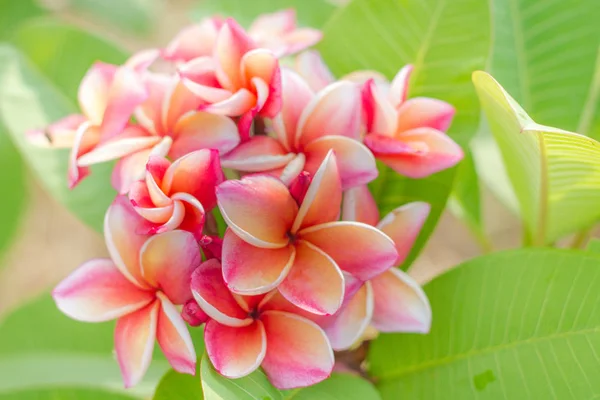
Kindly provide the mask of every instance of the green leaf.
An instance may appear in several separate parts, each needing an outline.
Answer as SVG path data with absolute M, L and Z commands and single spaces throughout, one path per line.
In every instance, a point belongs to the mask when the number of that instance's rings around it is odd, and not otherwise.
M 0 186 L 2 189 L 2 196 L 0 202 L 0 242 L 0 255 L 7 249 L 18 228 L 21 217 L 25 209 L 26 201 L 25 173 L 21 159 L 18 153 L 0 126 L 0 172 Z
M 587 244 L 586 249 L 586 251 L 593 253 L 599 254 L 600 256 L 600 239 L 596 238 L 592 238 Z
M 21 0 L 17 1 L 11 0 L 0 0 L 0 41 L 6 40 L 10 38 L 17 27 L 24 21 L 31 18 L 44 15 L 44 10 L 38 6 L 36 0 Z
M 566 1 L 508 0 L 493 0 L 494 18 L 494 46 L 488 70 L 525 110 L 539 123 L 588 135 L 596 139 L 600 138 L 600 23 L 600 8 L 595 0 Z M 511 209 L 515 209 L 504 166 L 497 166 L 497 149 L 488 132 L 482 132 L 474 148 L 480 169 L 480 176 L 494 193 Z
M 449 206 L 454 215 L 463 221 L 471 231 L 484 251 L 492 251 L 492 246 L 486 234 L 483 220 L 481 191 L 475 163 L 472 153 L 469 151 L 465 153 L 465 158 L 458 167 L 453 191 L 449 202 Z
M 384 334 L 371 343 L 369 358 L 370 370 L 384 399 L 414 398 L 431 399 L 551 399 L 592 399 L 600 393 L 600 381 L 596 378 L 600 372 L 600 293 L 597 289 L 600 277 L 600 256 L 592 253 L 552 249 L 526 249 L 493 254 L 469 261 L 426 285 L 425 290 L 430 300 L 433 313 L 432 331 L 428 335 Z
M 201 400 L 204 398 L 200 379 L 197 375 L 193 376 L 179 373 L 171 369 L 160 381 L 154 395 L 153 400 Z
M 90 177 L 86 178 L 74 191 L 67 188 L 67 168 L 69 151 L 40 148 L 30 144 L 25 135 L 26 130 L 44 128 L 51 122 L 78 111 L 73 102 L 77 86 L 85 71 L 99 55 L 112 62 L 124 59 L 124 54 L 118 49 L 112 49 L 108 43 L 82 31 L 52 22 L 36 22 L 23 27 L 16 35 L 15 42 L 23 48 L 39 69 L 38 71 L 15 49 L 6 45 L 0 46 L 0 82 L 2 89 L 0 93 L 0 125 L 4 126 L 26 161 L 50 193 L 59 201 L 87 224 L 100 232 L 105 211 L 116 194 L 110 184 L 111 163 L 94 166 Z M 68 50 L 61 58 L 60 48 Z M 52 49 L 49 54 L 44 51 L 48 48 Z
M 123 392 L 123 383 L 113 352 L 113 337 L 114 323 L 84 323 L 70 319 L 58 310 L 53 300 L 48 296 L 44 296 L 34 302 L 12 313 L 0 323 L 0 396 L 16 393 L 33 387 L 43 389 L 59 387 L 100 388 Z M 156 383 L 167 369 L 168 365 L 161 357 L 159 352 L 155 351 L 156 359 L 152 363 L 143 381 L 133 389 L 128 389 L 127 393 L 138 398 L 151 394 Z
M 158 14 L 158 2 L 147 0 L 71 0 L 70 4 L 73 9 L 88 15 L 89 17 L 113 26 L 123 31 L 141 35 L 152 33 Z
M 331 13 L 335 10 L 335 6 L 325 0 L 254 0 L 250 1 L 244 0 L 206 0 L 199 3 L 194 13 L 199 18 L 208 17 L 216 14 L 234 17 L 244 26 L 249 27 L 253 20 L 259 15 L 265 13 L 270 13 L 281 10 L 291 8 L 295 9 L 300 25 L 317 28 L 322 26 L 327 20 Z
M 492 131 L 501 151 L 508 174 L 519 202 L 528 242 L 538 245 L 550 243 L 564 235 L 589 226 L 600 217 L 600 210 L 597 206 L 600 201 L 600 181 L 596 178 L 600 173 L 600 144 L 594 140 L 580 135 L 535 123 L 504 89 L 488 74 L 482 72 L 475 72 L 472 77 Z
M 371 383 L 359 377 L 346 374 L 333 374 L 331 377 L 320 383 L 313 386 L 298 390 L 296 394 L 289 395 L 288 399 L 299 400 L 328 399 L 326 400 L 381 400 L 380 395 Z
M 409 96 L 422 96 L 438 98 L 447 101 L 458 110 L 449 134 L 464 147 L 476 130 L 479 117 L 479 108 L 476 96 L 470 81 L 470 75 L 473 70 L 484 68 L 490 43 L 488 2 L 477 0 L 397 0 L 383 1 L 355 0 L 334 15 L 324 28 L 325 37 L 318 47 L 333 72 L 339 76 L 358 69 L 376 69 L 391 79 L 404 64 L 413 63 L 415 68 L 411 80 Z M 406 202 L 420 200 L 432 204 L 432 211 L 405 265 L 411 263 L 425 243 L 439 219 L 451 190 L 454 171 L 449 170 L 426 179 L 414 180 L 400 176 L 387 167 L 381 167 L 379 177 L 371 186 L 382 213 L 386 213 Z
M 119 394 L 114 392 L 76 388 L 64 388 L 43 389 L 30 389 L 16 392 L 9 394 L 0 394 L 0 400 L 79 400 L 83 399 L 88 400 L 104 400 L 108 399 L 113 400 L 132 400 L 136 397 L 131 397 L 123 394 Z

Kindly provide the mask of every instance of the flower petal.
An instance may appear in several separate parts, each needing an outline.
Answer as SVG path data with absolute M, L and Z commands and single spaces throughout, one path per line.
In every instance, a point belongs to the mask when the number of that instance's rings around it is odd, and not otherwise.
M 389 237 L 374 227 L 357 222 L 341 221 L 339 222 L 332 222 L 303 229 L 298 233 L 299 237 L 318 247 L 334 259 L 341 269 L 364 281 L 368 280 L 391 267 L 397 259 L 398 255 L 393 242 Z
M 307 144 L 319 137 L 327 135 L 341 135 L 356 139 L 360 137 L 361 107 L 360 85 L 347 81 L 338 81 L 321 90 L 305 108 L 298 122 L 295 142 L 297 146 L 302 146 Z
M 134 209 L 128 199 L 124 196 L 118 196 L 107 210 L 104 222 L 104 232 L 107 248 L 112 259 L 119 270 L 133 283 L 143 288 L 147 288 L 148 286 L 143 278 L 139 262 L 139 258 L 140 250 L 149 236 L 136 234 L 136 229 L 144 220 Z
M 101 322 L 114 319 L 135 311 L 149 304 L 154 298 L 154 294 L 149 291 L 145 291 L 134 285 L 119 271 L 110 259 L 94 259 L 85 263 L 67 277 L 53 290 L 52 295 L 59 309 L 71 318 L 87 322 Z
M 190 287 L 191 273 L 201 264 L 201 256 L 198 244 L 190 232 L 178 230 L 158 234 L 149 238 L 140 251 L 140 259 L 142 274 L 146 282 L 164 293 L 170 301 L 176 304 L 182 304 L 191 298 Z
M 366 122 L 366 129 L 368 133 L 374 133 L 391 136 L 397 131 L 398 117 L 396 109 L 385 95 L 384 90 L 377 85 L 375 81 L 371 79 L 365 83 L 362 94 L 363 106 Z
M 228 180 L 217 187 L 217 194 L 218 204 L 222 214 L 229 227 L 246 242 L 258 247 L 269 248 L 278 248 L 285 247 L 289 241 L 287 234 L 298 212 L 298 208 L 287 187 L 278 179 L 268 176 L 251 176 L 238 180 Z M 256 212 L 261 209 L 264 212 Z
M 218 30 L 221 24 L 220 20 L 216 18 L 206 18 L 198 24 L 191 25 L 183 28 L 167 46 L 162 53 L 163 58 L 170 61 L 188 61 L 198 57 L 212 55 L 213 49 L 217 38 Z
M 75 114 L 71 114 L 49 125 L 44 129 L 31 130 L 26 132 L 26 136 L 30 143 L 40 147 L 63 148 L 71 148 L 73 147 L 77 130 L 87 119 L 83 115 Z
M 379 222 L 379 213 L 377 205 L 367 185 L 362 185 L 346 190 L 344 194 L 342 209 L 342 219 L 348 221 L 353 221 L 365 223 L 374 226 Z
M 377 158 L 400 174 L 415 179 L 423 178 L 456 165 L 462 159 L 464 154 L 460 146 L 444 133 L 431 128 L 418 128 L 402 133 L 397 140 L 376 135 L 367 135 L 364 142 L 374 153 Z
M 118 67 L 114 65 L 100 62 L 96 62 L 92 66 L 86 73 L 81 82 L 78 91 L 78 97 L 79 105 L 83 113 L 93 125 L 100 125 L 104 115 L 108 100 L 110 86 L 113 80 Z
M 369 149 L 361 143 L 348 137 L 331 135 L 333 136 L 323 136 L 305 146 L 304 151 L 306 155 L 306 164 L 304 169 L 313 174 L 315 173 L 330 150 L 334 151 L 343 190 L 353 187 L 366 184 L 375 179 L 378 175 L 378 171 L 375 159 L 373 155 Z
M 413 65 L 408 64 L 401 69 L 400 70 L 393 79 L 390 86 L 389 97 L 391 103 L 397 110 L 400 105 L 406 101 L 407 96 L 410 77 L 412 73 L 413 69 Z
M 273 51 L 278 57 L 294 54 L 304 50 L 318 43 L 322 39 L 323 34 L 320 30 L 311 28 L 299 28 L 286 34 L 279 40 L 274 40 L 269 42 L 265 42 L 265 46 Z
M 280 292 L 288 301 L 305 310 L 320 315 L 332 315 L 340 308 L 344 295 L 344 279 L 341 271 L 333 259 L 324 252 L 306 241 L 300 240 L 296 244 L 296 254 L 293 265 L 285 278 L 278 288 Z
M 240 116 L 251 110 L 256 104 L 256 95 L 247 89 L 243 88 L 233 93 L 227 99 L 200 107 L 201 110 L 207 112 L 227 116 L 235 117 Z
M 374 308 L 372 324 L 377 329 L 383 332 L 406 332 L 425 333 L 429 332 L 432 317 L 430 305 L 426 295 L 418 284 L 404 272 L 396 268 L 392 268 L 371 280 L 374 297 Z
M 170 364 L 177 372 L 195 375 L 196 369 L 196 354 L 191 337 L 185 322 L 176 308 L 164 295 L 159 294 L 161 305 L 158 317 L 157 334 L 157 340 L 162 350 Z
M 282 87 L 280 70 L 278 60 L 271 51 L 263 49 L 254 49 L 245 54 L 241 61 L 242 73 L 242 77 L 245 87 L 254 86 L 257 93 L 257 103 L 261 115 L 265 117 L 272 118 L 281 110 L 282 103 L 281 94 Z M 266 95 L 261 96 L 260 89 L 258 86 L 261 82 L 265 83 Z
M 295 63 L 295 69 L 306 81 L 312 90 L 319 91 L 335 81 L 335 78 L 324 62 L 319 52 L 315 50 L 309 50 L 299 54 L 296 58 Z
M 241 26 L 231 18 L 227 18 L 219 31 L 214 51 L 214 56 L 217 61 L 217 76 L 223 87 L 230 90 L 236 90 L 242 87 L 241 64 L 242 56 L 255 47 L 251 40 Z
M 112 140 L 98 146 L 91 151 L 81 156 L 78 160 L 78 166 L 89 166 L 95 164 L 118 159 L 133 153 L 143 150 L 151 148 L 159 142 L 160 142 L 161 138 L 156 136 L 137 136 L 135 137 L 130 137 L 120 138 L 117 140 Z
M 262 321 L 256 321 L 249 325 L 241 327 L 232 327 L 221 324 L 214 320 L 210 320 L 206 325 L 204 335 L 206 350 L 209 358 L 215 369 L 223 376 L 234 379 L 245 376 L 256 370 L 261 364 L 265 356 L 267 345 L 266 337 L 264 327 Z
M 236 125 L 229 117 L 202 112 L 194 112 L 185 116 L 178 121 L 173 131 L 174 141 L 169 154 L 175 159 L 183 156 L 193 151 L 203 149 L 217 149 L 221 155 L 227 153 L 233 149 L 239 144 L 240 140 Z
M 294 262 L 295 252 L 294 245 L 275 249 L 266 249 L 253 246 L 240 238 L 231 230 L 227 230 L 224 237 L 222 258 L 223 276 L 230 290 L 238 294 L 255 295 L 266 293 L 275 288 L 287 275 Z
M 72 189 L 83 179 L 90 174 L 89 168 L 86 167 L 78 166 L 77 161 L 80 156 L 93 149 L 98 143 L 100 139 L 99 130 L 94 126 L 90 125 L 90 121 L 86 121 L 79 126 L 75 134 L 72 147 L 69 156 L 67 176 L 68 180 L 68 187 Z
M 260 135 L 262 136 L 254 136 L 244 143 L 240 145 L 222 158 L 222 167 L 247 172 L 262 172 L 277 168 L 283 167 L 295 157 L 295 154 L 287 152 L 281 144 L 275 139 L 268 136 Z
M 173 194 L 179 192 L 188 193 L 199 200 L 207 212 L 215 206 L 216 202 L 215 187 L 223 181 L 224 177 L 220 165 L 218 152 L 213 149 L 201 149 L 188 154 L 174 161 L 165 174 L 162 184 L 163 193 Z
M 152 152 L 152 149 L 145 149 L 126 156 L 122 158 L 116 163 L 111 175 L 111 184 L 119 194 L 127 194 L 131 188 L 134 182 L 143 179 L 146 174 L 146 165 Z
M 377 228 L 387 235 L 394 241 L 398 254 L 398 259 L 395 264 L 402 264 L 408 255 L 422 228 L 429 214 L 431 207 L 428 203 L 422 202 L 412 202 L 397 208 L 385 216 L 377 226 Z
M 205 313 L 214 320 L 225 325 L 235 327 L 246 326 L 252 323 L 252 319 L 248 317 L 247 312 L 242 309 L 227 287 L 223 278 L 221 266 L 218 260 L 211 259 L 201 264 L 193 273 L 191 281 L 191 287 L 193 296 Z
M 203 104 L 202 100 L 200 99 L 181 80 L 175 80 L 172 84 L 168 93 L 167 92 L 166 100 L 163 104 L 162 116 L 165 129 L 165 134 L 173 135 L 176 125 L 181 118 L 186 115 L 199 109 Z
M 325 333 L 315 323 L 296 315 L 279 311 L 267 311 L 260 316 L 264 326 L 267 339 L 267 351 L 262 366 L 271 383 L 279 389 L 288 389 L 307 386 L 317 383 L 327 378 L 331 373 L 334 363 L 334 355 Z
M 160 305 L 160 301 L 154 301 L 153 303 L 135 312 L 122 317 L 117 321 L 115 329 L 115 350 L 118 362 L 124 381 L 125 387 L 128 388 L 135 386 L 143 377 L 147 370 L 151 361 L 156 334 L 158 315 Z
M 296 13 L 295 9 L 291 8 L 271 13 L 260 14 L 252 23 L 247 33 L 255 40 L 259 41 L 268 39 L 274 35 L 280 34 L 294 30 L 296 27 Z
M 430 98 L 421 97 L 417 98 L 412 98 L 404 102 L 398 109 L 398 123 L 397 132 L 404 132 L 412 129 L 424 127 L 429 127 L 443 132 L 447 130 L 450 125 L 454 115 L 455 111 L 454 107 L 443 101 Z
M 326 156 L 321 165 L 315 174 L 309 187 L 292 226 L 292 233 L 296 233 L 300 229 L 306 227 L 336 220 L 338 219 L 342 195 L 341 182 L 335 156 L 331 150 Z
M 193 196 L 187 193 L 177 193 L 172 196 L 173 200 L 182 204 L 184 209 L 184 216 L 178 227 L 181 229 L 192 233 L 197 240 L 200 240 L 203 236 L 202 232 L 206 216 L 206 211 L 200 202 Z
M 324 327 L 333 349 L 337 351 L 346 350 L 353 346 L 362 336 L 372 319 L 374 303 L 373 296 L 373 292 L 370 283 L 366 282 L 360 288 L 342 307 L 338 314 L 334 315 L 332 321 Z

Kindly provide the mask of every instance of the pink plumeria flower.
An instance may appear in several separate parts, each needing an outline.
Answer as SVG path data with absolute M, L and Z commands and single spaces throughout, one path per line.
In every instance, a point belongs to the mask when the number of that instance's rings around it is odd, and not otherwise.
M 193 151 L 201 149 L 216 149 L 223 155 L 239 145 L 240 139 L 236 125 L 231 119 L 225 116 L 212 114 L 207 112 L 197 111 L 204 103 L 186 87 L 178 76 L 174 76 L 155 73 L 145 73 L 143 79 L 149 93 L 149 98 L 135 110 L 134 114 L 140 125 L 144 126 L 151 134 L 157 137 L 169 137 L 173 140 L 168 154 L 171 159 L 179 158 Z
M 397 252 L 391 239 L 374 227 L 358 222 L 338 221 L 342 193 L 340 177 L 333 152 L 329 152 L 308 186 L 299 206 L 287 187 L 276 178 L 265 175 L 257 175 L 246 177 L 239 181 L 233 180 L 227 181 L 217 187 L 218 205 L 229 228 L 224 237 L 222 257 L 224 280 L 233 292 L 246 295 L 256 295 L 266 293 L 277 287 L 287 300 L 303 309 L 316 314 L 333 314 L 339 309 L 344 295 L 343 270 L 365 281 L 389 268 L 397 260 Z
M 206 214 L 212 210 L 216 204 L 215 187 L 225 179 L 221 169 L 217 150 L 204 149 L 192 152 L 172 162 L 163 157 L 151 157 L 147 164 L 147 172 L 144 180 L 137 181 L 133 184 L 129 193 L 129 198 L 136 212 L 145 219 L 145 223 L 138 227 L 138 233 L 156 234 L 177 229 L 182 229 L 193 233 L 199 241 L 203 236 L 202 231 Z
M 276 57 L 270 50 L 258 48 L 247 34 L 234 20 L 229 18 L 225 20 L 219 31 L 213 57 L 202 57 L 192 60 L 181 67 L 180 71 L 184 84 L 206 104 L 201 107 L 202 111 L 239 118 L 238 125 L 242 140 L 247 140 L 254 116 L 273 117 L 281 110 L 281 81 L 279 63 Z
M 37 144 L 59 148 L 72 148 L 69 160 L 68 179 L 69 187 L 73 187 L 89 174 L 89 166 L 95 163 L 122 158 L 141 150 L 151 148 L 160 142 L 160 138 L 153 137 L 143 129 L 135 126 L 129 126 L 129 121 L 135 108 L 147 99 L 148 93 L 140 77 L 141 72 L 145 70 L 156 57 L 157 53 L 153 51 L 145 51 L 134 55 L 122 67 L 99 62 L 95 63 L 85 75 L 79 88 L 78 99 L 83 115 L 70 115 L 51 125 L 45 130 L 29 132 L 30 139 Z
M 322 33 L 318 30 L 310 28 L 297 28 L 296 13 L 293 8 L 272 13 L 259 15 L 251 25 L 248 31 L 248 35 L 256 43 L 257 47 L 269 49 L 278 57 L 290 55 L 314 45 L 322 39 Z M 200 23 L 186 27 L 169 43 L 162 53 L 164 58 L 171 61 L 187 62 L 195 58 L 212 55 L 217 39 L 218 32 L 223 24 L 223 19 L 218 17 L 205 18 Z
M 224 376 L 230 378 L 239 378 L 247 375 L 262 366 L 270 382 L 279 389 L 288 389 L 307 386 L 320 382 L 330 375 L 334 365 L 334 355 L 325 333 L 317 324 L 301 316 L 280 310 L 278 304 L 282 300 L 272 301 L 276 292 L 265 295 L 245 296 L 232 294 L 224 282 L 221 267 L 217 260 L 209 260 L 201 265 L 192 275 L 192 294 L 200 306 L 211 319 L 205 325 L 204 337 L 207 355 L 217 371 Z
M 395 332 L 428 333 L 431 323 L 431 310 L 427 297 L 419 285 L 409 276 L 398 268 L 393 267 L 380 274 L 364 282 L 346 276 L 346 295 L 343 306 L 338 313 L 331 317 L 322 318 L 318 321 L 325 330 L 335 350 L 346 350 L 360 340 L 369 326 L 383 332 Z M 429 204 L 421 202 L 412 202 L 396 208 L 375 225 L 394 241 L 399 257 L 393 265 L 399 265 L 406 259 L 430 211 Z M 378 220 L 378 213 L 366 186 L 346 191 L 344 199 L 343 219 L 373 223 L 373 215 Z
M 117 359 L 126 387 L 134 386 L 142 379 L 150 363 L 156 340 L 173 368 L 182 373 L 195 374 L 196 356 L 192 340 L 185 323 L 175 305 L 182 304 L 192 298 L 190 287 L 191 273 L 202 261 L 197 243 L 191 233 L 177 230 L 153 236 L 135 234 L 135 228 L 141 218 L 133 209 L 125 197 L 119 196 L 107 211 L 104 230 L 106 242 L 111 259 L 97 259 L 86 262 L 56 287 L 52 293 L 59 309 L 71 318 L 88 322 L 99 322 L 117 319 L 115 331 L 115 348 Z
M 376 178 L 378 172 L 373 154 L 359 141 L 361 125 L 361 102 L 360 85 L 346 81 L 332 83 L 315 94 L 298 74 L 288 69 L 282 69 L 282 90 L 283 108 L 272 124 L 278 138 L 266 136 L 255 136 L 235 149 L 224 157 L 222 162 L 225 167 L 247 172 L 268 172 L 277 176 L 286 183 L 290 183 L 303 170 L 314 174 L 329 151 L 334 150 L 336 155 L 343 188 L 365 184 Z

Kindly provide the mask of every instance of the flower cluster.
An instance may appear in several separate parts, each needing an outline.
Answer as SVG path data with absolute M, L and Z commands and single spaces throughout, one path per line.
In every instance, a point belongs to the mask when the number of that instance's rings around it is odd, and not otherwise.
M 430 98 L 406 98 L 411 66 L 403 67 L 390 83 L 377 72 L 359 71 L 336 80 L 315 51 L 305 50 L 321 38 L 320 32 L 297 27 L 293 10 L 260 16 L 247 32 L 232 19 L 211 18 L 185 29 L 164 48 L 137 53 L 121 66 L 96 63 L 85 76 L 78 91 L 82 115 L 71 115 L 29 136 L 37 144 L 71 149 L 67 182 L 72 188 L 88 175 L 92 164 L 116 160 L 111 182 L 119 194 L 105 214 L 104 234 L 110 258 L 87 261 L 52 291 L 59 310 L 73 318 L 91 323 L 117 319 L 115 331 L 116 356 L 127 388 L 139 382 L 150 364 L 155 340 L 175 371 L 195 374 L 197 357 L 188 328 L 203 325 L 206 353 L 217 371 L 228 378 L 240 378 L 261 367 L 275 387 L 283 389 L 312 385 L 328 377 L 335 365 L 334 351 L 350 349 L 373 332 L 428 332 L 432 316 L 426 296 L 412 279 L 395 267 L 404 261 L 429 213 L 429 205 L 419 202 L 404 204 L 380 220 L 376 204 L 366 184 L 378 177 L 376 158 L 400 174 L 412 178 L 424 177 L 456 164 L 463 157 L 460 149 L 445 133 L 455 112 L 449 104 Z M 217 215 L 227 223 L 226 231 L 219 236 Z

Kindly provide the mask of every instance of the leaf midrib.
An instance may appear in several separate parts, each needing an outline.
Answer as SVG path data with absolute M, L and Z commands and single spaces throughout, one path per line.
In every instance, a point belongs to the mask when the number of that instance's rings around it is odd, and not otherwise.
M 379 376 L 378 383 L 389 380 L 395 380 L 408 375 L 416 374 L 428 369 L 432 369 L 459 361 L 518 347 L 526 345 L 541 343 L 547 341 L 579 335 L 586 335 L 592 333 L 600 333 L 600 326 L 592 328 L 584 329 L 554 334 L 540 337 L 536 337 L 523 340 L 519 340 L 511 343 L 489 346 L 481 349 L 469 351 L 450 356 L 421 363 L 400 371 L 385 375 Z

